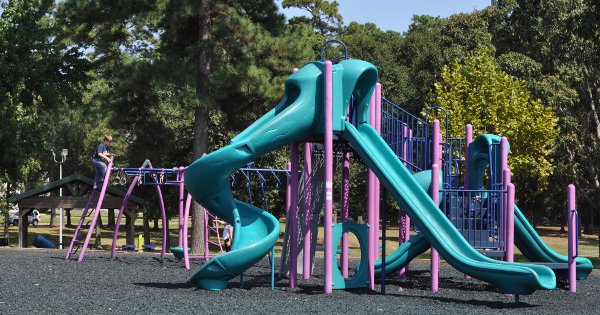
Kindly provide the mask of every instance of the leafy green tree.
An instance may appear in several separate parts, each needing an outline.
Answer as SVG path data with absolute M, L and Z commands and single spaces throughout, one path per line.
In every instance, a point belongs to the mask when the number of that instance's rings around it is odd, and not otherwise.
M 81 54 L 74 47 L 70 47 L 60 40 L 62 33 L 51 13 L 55 8 L 54 1 L 46 0 L 24 1 L 18 0 L 0 1 L 2 8 L 0 19 L 0 114 L 0 177 L 6 180 L 6 186 L 2 186 L 4 195 L 8 196 L 22 189 L 28 189 L 47 178 L 48 169 L 44 167 L 51 158 L 50 150 L 56 141 L 55 136 L 60 128 L 55 122 L 56 113 L 78 107 L 81 96 L 81 83 L 86 81 L 87 61 L 81 58 Z
M 292 7 L 301 9 L 306 11 L 311 16 L 300 16 L 291 18 L 289 22 L 291 24 L 304 24 L 309 25 L 319 34 L 324 38 L 339 36 L 343 31 L 343 16 L 338 12 L 339 4 L 336 0 L 332 2 L 324 0 L 285 0 L 281 2 L 283 8 L 288 8 Z
M 461 61 L 443 68 L 440 82 L 435 84 L 435 91 L 432 98 L 432 104 L 443 106 L 447 111 L 452 124 L 449 128 L 451 136 L 460 137 L 464 135 L 464 126 L 468 123 L 473 124 L 474 134 L 489 133 L 507 136 L 511 144 L 510 164 L 515 181 L 520 189 L 540 195 L 548 184 L 548 179 L 554 168 L 550 157 L 553 151 L 553 143 L 558 133 L 557 120 L 551 108 L 532 98 L 522 82 L 500 70 L 498 64 L 486 49 L 476 49 Z M 536 178 L 535 186 L 531 187 L 531 178 Z

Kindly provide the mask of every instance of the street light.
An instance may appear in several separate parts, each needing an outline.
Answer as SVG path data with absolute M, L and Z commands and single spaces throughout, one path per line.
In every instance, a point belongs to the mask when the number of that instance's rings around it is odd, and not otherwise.
M 63 179 L 62 178 L 62 165 L 65 161 L 68 154 L 68 149 L 62 149 L 61 154 L 60 160 L 57 160 L 55 154 L 53 150 L 51 150 L 53 155 L 53 159 L 55 163 L 59 164 L 59 180 Z M 63 210 L 62 206 L 59 210 L 59 248 L 63 250 L 63 244 L 62 246 L 63 240 Z M 59 191 L 59 196 L 62 197 L 62 185 Z

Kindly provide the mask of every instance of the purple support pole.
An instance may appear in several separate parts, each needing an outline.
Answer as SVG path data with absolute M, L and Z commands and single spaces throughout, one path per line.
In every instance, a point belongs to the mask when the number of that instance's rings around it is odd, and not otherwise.
M 325 236 L 324 241 L 324 289 L 326 294 L 332 294 L 332 262 L 333 248 L 332 240 L 333 184 L 333 114 L 332 110 L 333 104 L 333 84 L 332 61 L 325 61 L 324 85 L 324 102 L 325 106 L 324 115 L 325 125 L 324 136 L 325 184 L 325 199 L 324 232 Z
M 508 141 L 506 137 L 502 137 L 500 144 L 500 170 L 504 171 L 504 170 L 508 168 Z M 503 222 L 508 223 L 508 200 L 505 200 L 504 207 L 502 216 Z M 509 225 L 505 224 L 503 229 L 505 244 L 508 244 L 508 226 Z M 509 181 L 504 181 L 503 177 L 503 188 L 506 189 Z M 491 187 L 491 189 L 495 189 L 495 187 Z M 499 174 L 502 176 L 504 174 Z M 495 182 L 491 184 L 496 184 Z
M 287 177 L 286 198 L 286 219 L 289 220 L 289 211 L 291 204 L 291 177 L 289 177 L 288 179 Z M 291 162 L 288 162 L 287 165 L 287 169 L 290 173 L 291 175 Z
M 304 189 L 305 193 L 304 206 L 304 222 L 303 226 L 304 230 L 303 243 L 303 277 L 305 280 L 309 279 L 312 271 L 311 258 L 311 232 L 310 228 L 312 195 L 312 144 L 307 142 L 304 147 L 304 158 L 305 162 L 304 167 Z
M 164 201 L 162 193 L 160 187 L 160 185 L 156 185 L 156 190 L 159 200 L 159 204 L 161 212 L 162 223 L 163 227 L 163 237 L 161 254 L 160 258 L 164 258 L 166 252 L 167 240 L 167 231 L 168 227 L 167 224 L 168 224 L 166 216 L 166 211 L 164 205 Z M 156 183 L 158 183 L 158 180 L 157 180 L 154 175 L 153 177 Z M 135 223 L 135 219 L 131 221 Z
M 98 199 L 93 218 L 88 232 L 79 256 L 76 262 L 81 262 L 83 259 L 88 245 L 95 228 L 98 216 L 99 216 L 100 210 L 106 191 L 112 170 L 113 162 L 112 161 L 108 164 L 104 179 L 99 198 Z
M 469 161 L 469 157 L 468 150 L 470 144 L 473 140 L 473 128 L 471 124 L 467 124 L 466 127 L 465 148 L 465 161 Z M 469 189 L 469 162 L 465 163 L 465 170 L 464 185 L 465 189 Z
M 115 225 L 115 230 L 114 230 L 112 246 L 111 251 L 111 258 L 114 259 L 116 258 L 116 244 L 118 236 L 120 225 L 124 211 L 124 210 L 140 176 L 136 175 L 133 179 L 122 202 L 117 219 Z
M 508 193 L 508 186 L 511 182 L 511 173 L 509 168 L 504 168 L 502 174 L 503 188 L 507 193 L 503 195 L 502 218 L 502 233 L 503 233 L 502 237 L 505 241 L 505 247 L 504 245 L 505 255 L 504 260 L 508 262 L 508 227 L 509 223 L 508 218 L 509 208 Z
M 432 190 L 431 188 L 432 198 L 437 206 L 439 203 L 439 173 L 441 162 L 441 143 L 440 122 L 436 119 L 433 123 L 433 154 L 432 159 L 433 163 L 432 168 Z M 438 291 L 439 267 L 439 253 L 432 245 L 431 250 L 431 289 L 434 293 Z
M 400 240 L 399 245 L 400 245 L 410 239 L 410 217 L 402 212 L 400 217 L 399 240 Z M 410 143 L 412 136 L 412 131 L 405 125 L 402 132 L 403 152 L 403 157 L 406 162 L 408 159 L 408 151 Z M 399 270 L 399 276 L 404 277 L 409 268 L 409 264 Z M 405 167 L 407 164 L 405 161 Z
M 298 186 L 299 188 L 298 179 L 298 173 L 299 169 L 298 164 L 298 144 L 294 142 L 291 146 L 291 167 L 290 190 L 290 208 L 288 211 L 288 217 L 290 221 L 290 272 L 290 288 L 296 288 L 297 272 L 297 256 L 298 252 L 297 248 L 298 244 L 297 238 L 298 234 Z
M 368 177 L 368 213 L 369 235 L 369 267 L 370 287 L 373 291 L 375 287 L 374 267 L 374 263 L 376 259 L 376 249 L 378 245 L 378 240 L 376 237 L 376 231 L 379 227 L 376 220 L 375 209 L 375 185 L 376 177 L 373 171 L 369 170 Z M 370 121 L 372 125 L 375 120 L 375 94 L 373 94 L 371 98 L 369 107 L 370 111 Z
M 185 190 L 184 177 L 185 167 L 181 167 L 179 168 L 180 192 L 179 196 L 178 227 L 178 245 L 180 248 L 183 244 L 182 242 L 183 232 L 183 222 L 184 202 Z
M 577 255 L 576 248 L 577 250 L 577 233 L 579 232 L 577 229 L 577 217 L 575 187 L 573 184 L 569 184 L 567 189 L 568 209 L 568 254 L 569 282 L 569 291 L 575 293 L 577 284 L 576 281 L 576 261 L 575 259 Z
M 437 119 L 433 121 L 433 144 L 432 153 L 433 151 L 432 160 L 432 164 L 436 164 L 441 165 L 441 149 L 440 144 L 441 146 L 440 135 L 440 123 Z
M 209 254 L 210 250 L 209 245 L 209 236 L 210 238 L 209 231 L 209 217 L 208 212 L 206 208 L 204 208 L 204 245 L 203 258 L 205 262 L 209 260 Z M 218 227 L 217 229 L 217 235 L 218 243 L 221 244 L 218 233 Z
M 469 155 L 468 150 L 469 146 L 473 140 L 473 128 L 471 124 L 467 124 L 465 129 L 465 162 L 466 160 L 465 166 L 464 187 L 465 189 L 469 189 L 469 162 L 468 164 L 469 159 Z M 464 277 L 466 279 L 470 279 L 470 276 L 469 276 L 465 274 Z
M 431 251 L 431 280 L 430 284 L 432 292 L 437 292 L 439 288 L 439 254 L 432 246 Z M 438 164 L 433 164 L 431 170 L 432 168 L 431 191 L 431 197 L 433 201 L 436 205 L 439 204 L 439 174 L 440 168 Z
M 376 242 L 375 253 L 375 259 L 379 259 L 379 255 L 380 225 L 380 191 L 381 193 L 380 187 L 381 187 L 379 179 L 375 177 L 375 184 L 374 190 L 375 196 L 374 201 L 375 199 L 375 220 L 376 224 L 375 235 Z M 381 132 L 381 84 L 377 82 L 375 89 L 375 106 L 374 111 L 375 117 L 373 125 L 379 135 Z M 385 222 L 381 222 L 381 224 L 385 224 Z
M 185 268 L 189 270 L 190 268 L 188 248 L 188 222 L 190 209 L 192 201 L 192 197 L 189 193 L 187 196 L 184 212 L 183 229 L 183 242 L 182 242 L 184 258 Z M 205 251 L 204 255 L 206 260 L 208 246 L 205 242 Z M 205 228 L 205 239 L 207 239 L 207 233 Z
M 86 205 L 82 213 L 82 215 L 77 227 L 74 233 L 71 243 L 67 252 L 66 257 L 67 261 L 69 259 L 73 249 L 75 243 L 76 243 L 79 232 L 90 208 L 90 206 L 96 194 L 96 190 L 92 190 L 92 191 L 86 203 Z
M 515 187 L 513 183 L 509 183 L 507 187 L 508 194 L 507 198 L 508 200 L 508 213 L 507 230 L 508 228 L 507 240 L 506 261 L 510 262 L 514 262 L 514 216 L 515 194 Z
M 343 162 L 342 175 L 342 191 L 341 210 L 342 222 L 348 221 L 349 217 L 349 191 L 350 183 L 349 179 L 350 157 L 350 153 L 346 152 L 344 156 Z M 342 251 L 341 255 L 342 271 L 342 275 L 344 278 L 348 278 L 348 233 L 344 233 L 342 237 Z

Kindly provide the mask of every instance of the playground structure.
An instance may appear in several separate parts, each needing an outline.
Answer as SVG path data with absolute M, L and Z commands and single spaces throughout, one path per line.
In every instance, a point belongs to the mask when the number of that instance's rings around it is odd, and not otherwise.
M 377 277 L 381 280 L 381 290 L 385 293 L 385 277 L 395 273 L 405 274 L 411 260 L 431 248 L 431 289 L 437 292 L 439 256 L 466 275 L 491 283 L 505 293 L 529 294 L 539 289 L 555 289 L 557 279 L 568 279 L 570 291 L 575 291 L 577 279 L 585 279 L 593 267 L 588 259 L 577 257 L 577 217 L 573 185 L 569 186 L 569 256 L 561 256 L 545 245 L 514 202 L 515 188 L 510 179 L 508 138 L 484 134 L 473 138 L 472 127 L 467 125 L 465 138 L 450 138 L 448 134 L 448 116 L 445 121 L 446 133 L 443 137 L 438 120 L 419 119 L 382 96 L 376 67 L 364 61 L 348 59 L 346 50 L 341 60 L 309 62 L 287 79 L 285 96 L 277 106 L 233 139 L 229 145 L 199 159 L 187 168 L 153 168 L 148 160 L 140 168 L 117 168 L 109 163 L 101 190 L 91 192 L 67 254 L 67 260 L 79 244 L 78 237 L 86 216 L 94 214 L 77 261 L 82 262 L 100 211 L 111 173 L 116 172 L 133 178 L 121 206 L 113 238 L 111 257 L 115 259 L 117 237 L 123 210 L 136 184 L 155 186 L 160 205 L 163 227 L 162 258 L 166 252 L 167 221 L 161 186 L 179 186 L 178 245 L 170 250 L 190 269 L 190 259 L 202 259 L 206 263 L 194 273 L 189 281 L 204 289 L 221 290 L 227 286 L 227 281 L 238 276 L 269 253 L 274 269 L 274 247 L 279 236 L 279 220 L 271 215 L 265 186 L 270 180 L 279 189 L 287 182 L 286 224 L 279 276 L 289 276 L 290 287 L 296 287 L 298 274 L 309 280 L 314 262 L 318 225 L 324 225 L 324 291 L 329 294 L 335 289 L 366 287 L 374 288 Z M 367 224 L 362 224 L 349 220 L 349 173 L 351 156 L 369 166 Z M 205 242 L 203 256 L 190 256 L 188 245 L 188 221 L 192 198 L 205 207 Z M 402 212 L 399 222 L 399 248 L 386 256 L 386 193 L 396 200 Z M 251 164 L 254 158 L 288 144 L 292 156 L 287 170 L 258 169 Z M 333 187 L 334 159 L 341 173 L 341 223 L 333 223 Z M 353 233 L 359 241 L 361 258 L 353 277 L 348 276 L 348 233 Z M 218 225 L 211 225 L 219 217 L 234 226 L 235 234 L 231 250 L 223 254 Z M 234 199 L 232 189 L 240 177 L 245 184 L 247 203 Z M 513 264 L 514 244 L 534 264 Z M 302 142 L 304 146 L 304 169 L 300 171 L 298 147 Z M 214 256 L 210 254 L 211 244 L 222 254 Z M 411 221 L 418 233 L 410 238 Z M 338 242 L 340 246 L 340 268 L 336 256 Z M 254 179 L 259 188 L 250 188 Z M 209 238 L 216 233 L 216 242 Z M 184 203 L 186 187 L 189 193 Z
M 162 223 L 162 246 L 160 249 L 162 259 L 165 256 L 167 244 L 167 235 L 168 225 L 161 186 L 179 186 L 179 211 L 178 238 L 181 247 L 182 237 L 182 230 L 184 187 L 183 181 L 185 168 L 181 167 L 168 169 L 162 168 L 153 168 L 151 163 L 147 160 L 138 168 L 121 168 L 113 167 L 112 159 L 109 164 L 100 191 L 92 190 L 82 214 L 81 218 L 75 231 L 66 256 L 67 261 L 81 246 L 81 250 L 76 261 L 81 262 L 84 258 L 85 254 L 98 219 L 110 178 L 112 172 L 118 172 L 126 176 L 134 177 L 123 199 L 115 226 L 111 251 L 111 258 L 116 259 L 116 244 L 121 220 L 130 197 L 136 185 L 154 186 L 158 196 L 161 213 Z M 78 238 L 87 217 L 93 215 L 88 231 L 82 245 Z M 141 248 L 137 248 L 133 245 L 126 245 L 125 248 L 137 250 L 143 249 L 152 250 L 156 248 L 147 244 L 140 244 Z M 97 206 L 90 208 L 94 200 Z
M 279 233 L 278 220 L 264 210 L 234 199 L 229 180 L 231 175 L 256 157 L 283 146 L 291 145 L 291 174 L 298 174 L 298 144 L 323 143 L 324 147 L 324 271 L 324 291 L 331 294 L 333 288 L 374 287 L 376 273 L 382 276 L 404 268 L 412 259 L 432 246 L 432 289 L 437 290 L 438 253 L 451 265 L 465 274 L 493 284 L 503 292 L 518 295 L 529 294 L 539 289 L 555 289 L 557 275 L 568 265 L 571 291 L 575 286 L 574 278 L 585 279 L 591 270 L 591 262 L 584 258 L 576 258 L 576 238 L 570 237 L 569 257 L 558 255 L 545 245 L 514 204 L 514 189 L 507 164 L 508 140 L 491 135 L 480 135 L 472 141 L 472 129 L 468 126 L 466 139 L 443 139 L 438 120 L 434 121 L 432 133 L 426 120 L 421 120 L 381 97 L 381 87 L 377 82 L 377 69 L 367 62 L 343 58 L 339 61 L 311 61 L 287 79 L 285 96 L 277 106 L 233 139 L 230 144 L 197 160 L 186 169 L 185 185 L 192 197 L 209 210 L 233 225 L 236 232 L 231 251 L 211 258 L 188 280 L 204 289 L 217 290 L 225 288 L 228 280 L 236 277 L 271 251 Z M 369 179 L 368 224 L 347 223 L 346 192 L 342 194 L 342 224 L 337 225 L 332 222 L 334 137 L 338 143 L 347 143 L 370 169 Z M 287 236 L 290 286 L 295 288 L 297 272 L 298 236 L 303 234 L 303 276 L 310 276 L 311 214 L 313 186 L 310 161 L 305 160 L 304 181 L 304 208 L 302 221 L 298 215 L 298 176 L 290 177 L 290 199 L 287 217 Z M 378 211 L 380 197 L 378 179 L 385 188 L 383 195 L 389 192 L 404 212 L 400 231 L 403 244 L 393 253 L 378 260 L 379 221 L 385 222 L 385 202 Z M 362 261 L 353 278 L 347 279 L 347 245 L 342 234 L 347 232 L 356 234 L 361 245 Z M 334 262 L 333 233 L 342 240 L 342 276 L 338 277 Z M 513 241 L 527 258 L 547 265 L 513 263 Z M 569 203 L 570 225 L 576 221 L 573 187 L 569 187 Z M 409 240 L 409 218 L 418 229 L 419 234 Z M 347 174 L 348 152 L 340 152 L 344 157 L 343 174 Z M 487 172 L 491 187 L 482 185 Z M 346 187 L 347 175 L 342 175 L 342 187 Z M 381 237 L 385 248 L 385 223 Z

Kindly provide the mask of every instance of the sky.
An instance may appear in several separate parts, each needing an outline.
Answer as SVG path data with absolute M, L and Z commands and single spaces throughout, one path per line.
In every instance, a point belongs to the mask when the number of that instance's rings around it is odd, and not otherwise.
M 370 22 L 374 23 L 381 29 L 385 31 L 390 30 L 401 32 L 407 31 L 412 19 L 413 15 L 427 15 L 443 17 L 448 17 L 453 14 L 460 13 L 468 13 L 476 10 L 480 10 L 490 5 L 491 0 L 365 0 L 336 0 L 339 4 L 339 11 L 343 17 L 345 26 L 354 21 L 362 24 Z M 288 18 L 294 16 L 303 15 L 305 11 L 297 9 L 286 9 L 282 11 Z M 281 6 L 281 0 L 275 1 Z

